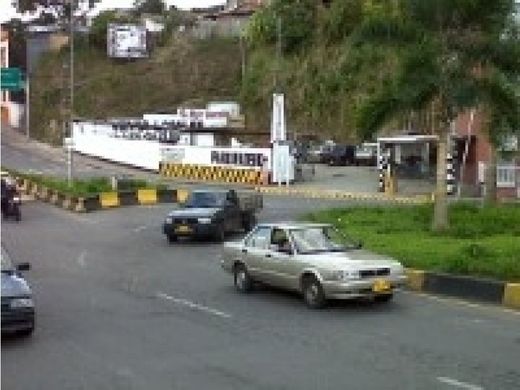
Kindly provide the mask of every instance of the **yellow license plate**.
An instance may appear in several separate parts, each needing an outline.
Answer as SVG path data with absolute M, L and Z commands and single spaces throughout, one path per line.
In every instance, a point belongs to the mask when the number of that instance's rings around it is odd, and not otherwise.
M 189 233 L 191 232 L 191 228 L 190 227 L 185 225 L 181 225 L 176 228 L 176 232 L 179 233 Z
M 387 292 L 391 290 L 391 284 L 387 280 L 379 279 L 378 279 L 374 281 L 374 283 L 372 289 L 374 293 L 380 293 Z

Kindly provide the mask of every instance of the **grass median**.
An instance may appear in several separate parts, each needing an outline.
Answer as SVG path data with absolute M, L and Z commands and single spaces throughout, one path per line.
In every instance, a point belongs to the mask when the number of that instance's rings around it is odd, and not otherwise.
M 111 180 L 107 177 L 94 177 L 82 179 L 74 179 L 70 186 L 66 179 L 38 174 L 18 172 L 13 170 L 7 170 L 15 177 L 27 179 L 34 183 L 42 185 L 52 190 L 58 191 L 63 194 L 75 197 L 86 197 L 99 194 L 99 193 L 113 191 Z M 135 191 L 139 189 L 151 189 L 162 190 L 167 189 L 167 185 L 160 183 L 153 183 L 142 179 L 127 178 L 118 180 L 117 187 L 117 191 Z
M 442 233 L 431 232 L 431 219 L 434 207 L 430 205 L 394 207 L 369 207 L 334 209 L 315 213 L 305 216 L 306 220 L 331 223 L 349 235 L 363 241 L 365 248 L 394 257 L 402 262 L 407 267 L 455 274 L 485 277 L 516 282 L 520 281 L 520 205 L 501 205 L 493 207 L 482 207 L 478 205 L 466 203 L 458 203 L 450 206 L 449 212 L 450 220 L 450 228 Z

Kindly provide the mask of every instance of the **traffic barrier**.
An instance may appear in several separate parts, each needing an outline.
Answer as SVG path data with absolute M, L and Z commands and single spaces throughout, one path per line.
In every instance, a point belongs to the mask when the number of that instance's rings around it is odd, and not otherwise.
M 157 193 L 157 189 L 138 189 L 137 194 L 138 203 L 141 204 L 156 204 L 158 199 Z
M 407 279 L 408 286 L 411 290 L 420 291 L 423 289 L 425 275 L 425 271 L 419 270 L 410 269 L 406 269 L 405 272 Z
M 168 163 L 159 163 L 159 170 L 160 174 L 167 177 L 191 179 L 196 180 L 212 181 L 232 183 L 238 183 L 254 185 L 261 185 L 265 179 L 262 175 L 262 171 L 260 169 L 248 168 L 237 168 L 218 166 L 195 165 Z
M 119 200 L 119 204 L 116 206 L 128 206 L 137 205 L 139 204 L 137 194 L 137 190 L 121 190 L 116 193 L 118 194 L 117 195 Z M 113 207 L 115 206 L 111 206 L 109 207 Z
M 513 308 L 520 309 L 520 283 L 506 283 L 504 290 L 503 305 Z
M 188 197 L 189 197 L 190 191 L 186 189 L 180 189 L 178 190 L 177 191 L 177 202 L 181 203 L 185 203 Z
M 158 189 L 157 192 L 157 199 L 158 203 L 173 203 L 178 202 L 177 198 L 177 194 L 178 190 L 174 189 Z
M 114 191 L 115 192 L 101 192 L 100 195 L 100 203 L 102 208 L 118 207 L 120 204 L 118 193 Z
M 61 205 L 63 209 L 70 210 L 74 210 L 76 207 L 77 203 L 77 199 L 78 198 L 67 195 L 65 195 L 63 201 Z
M 49 201 L 51 195 L 50 190 L 49 188 L 45 186 L 39 185 L 38 187 L 37 194 L 37 198 L 44 201 Z
M 520 283 L 510 283 L 502 281 L 468 276 L 439 273 L 415 269 L 406 269 L 405 273 L 407 277 L 407 285 L 410 290 L 429 293 L 463 299 L 488 303 L 497 304 L 507 307 L 520 310 Z

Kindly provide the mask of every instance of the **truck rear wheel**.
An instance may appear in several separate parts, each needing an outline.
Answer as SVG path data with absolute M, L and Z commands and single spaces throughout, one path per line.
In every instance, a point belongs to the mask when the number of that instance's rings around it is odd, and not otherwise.
M 253 229 L 256 224 L 256 218 L 255 216 L 250 214 L 247 214 L 243 216 L 243 228 L 245 232 L 246 233 L 247 233 Z

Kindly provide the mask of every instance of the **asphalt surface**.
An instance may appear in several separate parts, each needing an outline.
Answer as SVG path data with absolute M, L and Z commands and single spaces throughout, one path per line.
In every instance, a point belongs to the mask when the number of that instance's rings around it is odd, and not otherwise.
M 49 205 L 33 202 L 24 205 L 24 219 L 21 223 L 5 222 L 2 226 L 2 241 L 16 261 L 30 261 L 34 269 L 27 274 L 33 286 L 37 308 L 37 330 L 31 339 L 2 338 L 2 388 L 9 389 L 272 389 L 451 389 L 462 383 L 473 389 L 517 389 L 520 381 L 520 315 L 493 307 L 473 307 L 404 292 L 388 305 L 361 303 L 333 303 L 327 310 L 313 311 L 306 308 L 298 296 L 264 288 L 249 295 L 239 295 L 232 286 L 232 278 L 220 270 L 218 262 L 220 245 L 191 241 L 169 246 L 159 230 L 162 220 L 171 205 L 125 208 L 84 215 L 73 214 Z M 267 198 L 261 220 L 286 220 L 315 205 L 314 201 Z
M 90 214 L 74 214 L 37 201 L 23 204 L 23 222 L 2 222 L 2 242 L 16 262 L 30 261 L 34 268 L 26 274 L 33 287 L 37 310 L 37 328 L 31 338 L 1 337 L 2 389 L 350 389 L 473 389 L 511 390 L 520 388 L 520 314 L 497 307 L 473 305 L 405 292 L 388 304 L 336 302 L 320 312 L 307 309 L 299 296 L 263 287 L 247 296 L 234 291 L 231 277 L 219 269 L 220 244 L 184 241 L 170 246 L 159 229 L 171 205 L 127 207 Z M 260 221 L 289 220 L 307 211 L 346 203 L 330 201 L 266 197 Z M 31 162 L 19 157 L 27 165 L 47 165 L 38 156 L 30 155 Z

